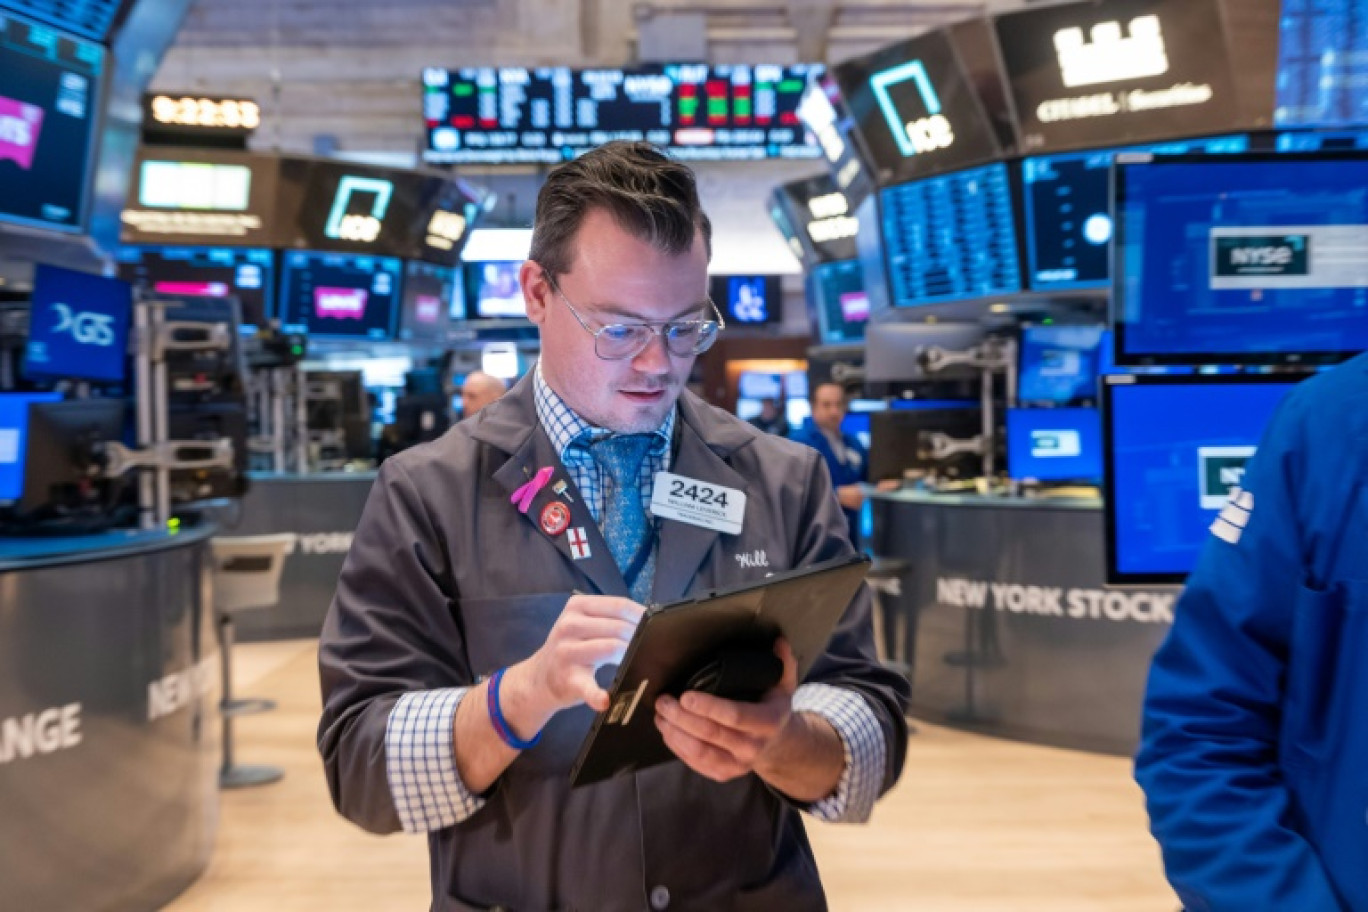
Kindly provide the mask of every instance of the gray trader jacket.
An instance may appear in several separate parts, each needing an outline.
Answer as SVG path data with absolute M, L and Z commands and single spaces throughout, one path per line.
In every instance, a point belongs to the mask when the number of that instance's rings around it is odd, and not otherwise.
M 571 524 L 587 530 L 592 557 L 573 562 L 566 536 L 548 537 L 536 521 L 553 492 L 544 488 L 524 516 L 510 502 L 510 494 L 541 467 L 560 463 L 535 414 L 531 374 L 509 394 L 431 444 L 417 447 L 385 461 L 358 526 L 320 642 L 324 707 L 318 738 L 333 801 L 342 814 L 370 832 L 385 833 L 401 829 L 387 782 L 385 736 L 390 709 L 404 692 L 473 685 L 477 678 L 529 657 L 543 642 L 572 590 L 626 597 L 627 588 L 579 493 L 572 489 Z M 567 775 L 594 714 L 583 705 L 554 716 L 538 745 L 515 760 L 471 818 L 429 834 L 434 911 L 505 908 L 519 912 L 647 910 L 669 897 L 669 909 L 820 911 L 827 906 L 799 811 L 754 775 L 719 785 L 675 762 L 572 791 Z M 661 526 L 653 600 L 659 602 L 852 553 L 847 527 L 821 458 L 812 449 L 761 433 L 686 392 L 679 400 L 679 428 L 672 472 L 747 493 L 743 531 L 733 536 L 667 520 Z M 877 716 L 887 745 L 883 792 L 897 781 L 906 751 L 906 681 L 877 664 L 872 638 L 870 593 L 862 587 L 808 678 L 861 694 Z M 760 551 L 770 566 L 753 566 Z

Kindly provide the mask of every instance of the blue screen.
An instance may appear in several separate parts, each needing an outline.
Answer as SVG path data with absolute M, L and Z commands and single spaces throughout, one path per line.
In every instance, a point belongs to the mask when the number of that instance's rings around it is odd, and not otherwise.
M 884 244 L 893 306 L 912 306 L 1020 292 L 1021 282 L 1010 182 L 1006 165 L 996 164 L 881 190 Z
M 1368 123 L 1368 95 L 1362 88 L 1368 80 L 1368 16 L 1364 15 L 1362 0 L 1282 0 L 1280 17 L 1280 53 L 1274 121 L 1277 126 L 1338 126 Z
M 273 251 L 264 249 L 182 247 L 128 247 L 118 251 L 119 277 L 163 298 L 222 298 L 235 295 L 240 303 L 241 319 L 240 330 L 247 335 L 267 325 L 269 316 L 274 310 L 275 272 Z
M 1368 132 L 1358 131 L 1298 131 L 1279 134 L 1276 139 L 1276 152 L 1311 152 L 1343 150 L 1348 151 L 1368 149 Z
M 1224 155 L 1248 150 L 1248 136 L 1238 135 L 1207 139 L 1186 141 L 1115 150 L 1089 151 L 1023 159 L 1022 167 L 1029 284 L 1033 290 L 1052 290 L 1105 288 L 1110 282 L 1110 243 L 1113 233 L 1109 171 L 1115 154 L 1125 151 L 1147 151 L 1164 154 L 1195 152 Z
M 1048 403 L 1065 405 L 1083 400 L 1095 400 L 1105 331 L 1102 326 L 1031 326 L 1023 329 L 1020 346 L 1020 365 L 1018 383 L 1018 399 L 1024 403 Z
M 1120 164 L 1119 234 L 1123 271 L 1115 290 L 1115 322 L 1120 334 L 1120 361 L 1233 363 L 1267 361 L 1311 353 L 1328 359 L 1368 349 L 1368 160 L 1267 159 L 1236 162 L 1217 159 Z
M 778 276 L 753 275 L 749 276 L 732 275 L 712 277 L 709 293 L 729 324 L 764 324 L 779 321 L 781 314 L 780 288 Z
M 39 264 L 35 271 L 29 334 L 24 363 L 24 374 L 30 377 L 68 378 L 118 382 L 124 379 L 129 326 L 132 308 L 132 289 L 128 282 Z
M 27 442 L 28 408 L 31 403 L 45 403 L 62 401 L 63 396 L 58 393 L 0 393 L 0 503 L 18 501 L 23 492 L 24 466 Z
M 1008 409 L 1006 415 L 1008 469 L 1011 479 L 1018 480 L 1097 482 L 1102 475 L 1101 425 L 1099 411 L 1091 408 L 1054 408 L 1050 409 Z
M 282 254 L 282 275 L 280 301 L 280 321 L 286 332 L 301 332 L 319 336 L 362 338 L 385 340 L 394 337 L 401 295 L 402 265 L 398 258 L 302 251 L 288 251 Z
M 1252 455 L 1276 409 L 1295 384 L 1289 383 L 1179 383 L 1117 385 L 1110 388 L 1112 472 L 1109 482 L 1117 572 L 1130 575 L 1185 574 L 1191 570 L 1208 536 L 1208 529 L 1224 505 L 1231 487 L 1239 487 L 1244 465 Z
M 870 300 L 865 288 L 863 267 L 856 259 L 817 265 L 810 274 L 809 286 L 818 320 L 821 341 L 827 345 L 863 340 L 870 313 Z

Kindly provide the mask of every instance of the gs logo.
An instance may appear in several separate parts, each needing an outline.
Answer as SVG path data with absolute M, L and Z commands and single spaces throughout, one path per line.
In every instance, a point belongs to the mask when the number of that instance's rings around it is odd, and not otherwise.
M 114 316 L 90 312 L 74 312 L 69 305 L 57 303 L 52 306 L 58 317 L 58 324 L 55 329 L 56 333 L 69 333 L 78 343 L 102 347 L 112 346 L 116 340 L 112 325 Z

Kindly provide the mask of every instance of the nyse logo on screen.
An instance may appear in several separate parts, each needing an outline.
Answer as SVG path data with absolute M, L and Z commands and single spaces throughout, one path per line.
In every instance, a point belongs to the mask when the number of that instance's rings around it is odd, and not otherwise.
M 44 117 L 43 108 L 0 96 L 0 161 L 13 160 L 22 170 L 31 170 L 33 163 Z
M 921 61 L 915 60 L 871 76 L 870 83 L 885 119 L 900 151 L 905 158 L 949 148 L 954 143 L 955 137 L 951 123 L 942 113 L 941 103 Z M 908 116 L 909 103 L 920 104 L 920 109 Z M 914 94 L 907 92 L 909 83 L 915 90 Z
M 1220 236 L 1214 238 L 1216 277 L 1263 276 L 1309 276 L 1309 234 L 1288 235 Z
M 1233 491 L 1243 486 L 1246 465 L 1256 452 L 1256 446 L 1230 446 L 1226 447 L 1200 447 L 1198 451 L 1200 506 L 1207 510 L 1220 510 L 1227 504 Z
M 1124 36 L 1120 22 L 1110 21 L 1097 24 L 1091 30 L 1091 43 L 1085 40 L 1082 29 L 1078 27 L 1065 28 L 1055 33 L 1054 42 L 1064 84 L 1068 88 L 1135 80 L 1163 75 L 1169 71 L 1169 62 L 1160 22 L 1156 15 L 1135 17 L 1129 24 L 1129 37 Z
M 54 332 L 68 334 L 79 344 L 101 347 L 109 347 L 115 343 L 114 316 L 93 312 L 76 312 L 69 305 L 62 303 L 54 303 L 51 308 L 55 316 Z
M 348 176 L 344 176 L 339 183 L 324 231 L 326 236 L 333 239 L 363 243 L 373 243 L 379 236 L 393 191 L 393 184 L 386 180 Z M 354 199 L 363 200 L 368 195 L 371 199 L 365 212 L 352 212 Z
M 1049 430 L 1041 429 L 1031 431 L 1031 450 L 1033 458 L 1074 458 L 1082 455 L 1082 446 L 1081 435 L 1077 430 L 1069 429 Z

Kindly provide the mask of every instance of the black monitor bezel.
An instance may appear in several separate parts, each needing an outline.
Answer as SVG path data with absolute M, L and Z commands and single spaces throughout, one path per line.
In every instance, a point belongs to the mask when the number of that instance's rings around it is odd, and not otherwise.
M 1099 407 L 1101 411 L 1103 470 L 1102 488 L 1105 553 L 1104 580 L 1110 586 L 1183 585 L 1191 572 L 1167 573 L 1151 573 L 1121 572 L 1118 562 L 1117 521 L 1115 479 L 1115 448 L 1113 444 L 1115 431 L 1114 391 L 1117 387 L 1199 385 L 1211 386 L 1222 385 L 1287 384 L 1296 385 L 1313 374 L 1305 373 L 1222 374 L 1174 374 L 1156 375 L 1114 374 L 1102 376 Z

